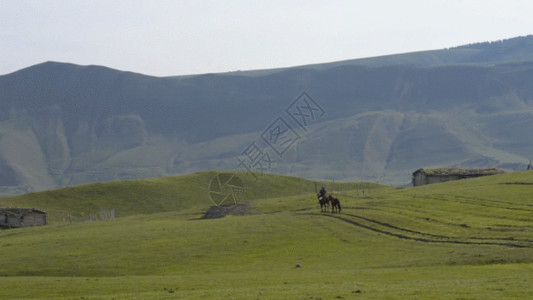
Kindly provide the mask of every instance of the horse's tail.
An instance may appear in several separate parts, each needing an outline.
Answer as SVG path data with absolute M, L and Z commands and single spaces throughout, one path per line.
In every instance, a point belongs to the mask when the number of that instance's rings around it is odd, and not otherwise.
M 339 212 L 342 210 L 340 200 L 338 203 Z

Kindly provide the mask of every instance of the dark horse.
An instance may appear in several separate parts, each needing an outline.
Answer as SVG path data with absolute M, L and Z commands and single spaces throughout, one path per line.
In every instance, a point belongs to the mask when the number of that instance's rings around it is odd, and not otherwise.
M 341 207 L 340 200 L 330 195 L 329 194 L 328 199 L 331 204 L 332 208 L 332 212 L 333 214 L 336 210 L 338 214 L 339 213 L 341 212 Z
M 329 209 L 329 201 L 330 203 L 329 197 L 323 196 L 325 195 L 318 194 L 317 195 L 321 209 L 321 213 L 323 211 L 327 212 Z

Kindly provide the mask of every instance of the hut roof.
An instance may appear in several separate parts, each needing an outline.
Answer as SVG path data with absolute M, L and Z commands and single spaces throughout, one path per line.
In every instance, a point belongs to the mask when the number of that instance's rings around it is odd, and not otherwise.
M 7 213 L 15 215 L 22 215 L 35 212 L 40 213 L 46 214 L 46 211 L 41 210 L 33 208 L 0 208 L 0 213 L 4 212 Z
M 419 169 L 412 174 L 414 174 L 418 172 L 422 172 L 428 175 L 468 175 L 472 176 L 475 175 L 490 175 L 501 174 L 505 172 L 497 168 L 477 169 L 471 169 L 449 168 L 434 168 L 432 169 Z

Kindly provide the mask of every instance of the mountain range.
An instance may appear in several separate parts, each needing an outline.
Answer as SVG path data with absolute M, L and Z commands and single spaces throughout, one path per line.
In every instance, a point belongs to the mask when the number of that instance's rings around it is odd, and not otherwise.
M 533 35 L 499 41 L 480 43 L 451 48 L 287 68 L 169 77 L 155 77 L 98 66 L 81 66 L 67 63 L 47 62 L 0 76 L 0 196 L 92 182 L 164 176 L 207 170 L 250 170 L 259 180 L 262 172 L 305 177 L 311 179 L 365 181 L 395 185 L 409 184 L 413 171 L 419 168 L 449 166 L 471 168 L 497 167 L 507 170 L 524 170 L 533 154 Z

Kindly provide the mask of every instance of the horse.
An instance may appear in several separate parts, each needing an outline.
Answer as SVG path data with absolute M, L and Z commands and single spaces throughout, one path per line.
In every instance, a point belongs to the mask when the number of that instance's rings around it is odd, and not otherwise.
M 320 194 L 317 194 L 318 200 L 321 208 L 321 212 L 327 212 L 329 209 L 329 202 L 330 202 L 329 198 L 324 196 Z
M 339 215 L 341 211 L 341 207 L 340 200 L 330 195 L 329 194 L 328 199 L 331 204 L 332 209 L 332 213 L 335 213 L 336 210 Z

